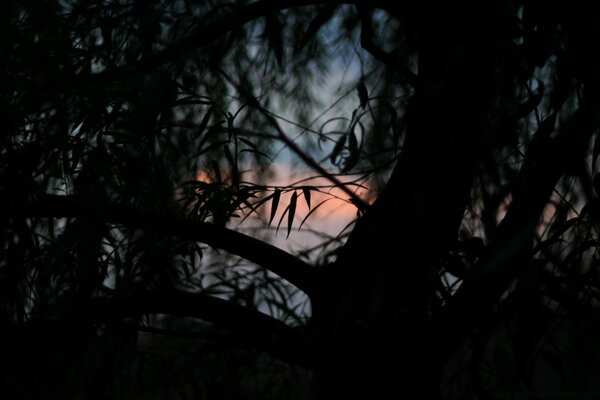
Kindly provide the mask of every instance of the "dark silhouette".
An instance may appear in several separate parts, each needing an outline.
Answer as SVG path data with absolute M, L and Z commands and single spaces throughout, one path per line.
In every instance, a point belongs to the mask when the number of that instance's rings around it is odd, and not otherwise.
M 593 398 L 600 396 L 600 317 L 598 132 L 600 117 L 600 9 L 589 2 L 462 1 L 309 1 L 305 0 L 209 1 L 148 1 L 17 0 L 4 2 L 0 14 L 0 350 L 2 398 L 376 399 L 381 398 L 467 399 L 524 398 Z M 358 215 L 355 224 L 335 238 L 323 236 L 317 246 L 289 253 L 260 239 L 262 230 L 243 230 L 243 218 L 289 236 L 331 198 L 334 187 Z M 281 148 L 321 179 L 276 186 L 269 180 Z M 328 106 L 332 83 L 346 72 L 355 80 L 339 98 L 352 105 L 335 109 L 340 114 L 310 120 Z M 359 60 L 360 72 L 344 70 L 350 59 Z

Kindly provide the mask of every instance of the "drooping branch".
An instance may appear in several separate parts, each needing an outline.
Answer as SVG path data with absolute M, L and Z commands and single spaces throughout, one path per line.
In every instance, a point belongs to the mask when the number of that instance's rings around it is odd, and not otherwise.
M 80 197 L 74 195 L 66 196 L 44 195 L 37 200 L 15 205 L 5 201 L 0 212 L 5 217 L 19 216 L 28 217 L 60 217 L 75 218 L 90 215 L 107 223 L 122 224 L 132 228 L 147 229 L 189 240 L 198 241 L 239 256 L 260 266 L 280 276 L 309 295 L 313 295 L 314 270 L 311 266 L 294 256 L 278 248 L 260 240 L 226 228 L 203 222 L 190 220 L 177 216 L 158 212 L 154 210 L 142 210 L 130 206 L 111 204 L 101 204 L 93 205 L 85 204 Z

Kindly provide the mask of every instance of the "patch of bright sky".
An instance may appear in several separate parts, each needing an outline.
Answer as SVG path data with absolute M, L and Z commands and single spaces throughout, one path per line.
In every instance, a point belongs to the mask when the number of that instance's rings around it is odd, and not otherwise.
M 347 118 L 349 122 L 353 110 L 358 107 L 359 101 L 355 88 L 363 73 L 363 60 L 368 56 L 362 49 L 329 43 L 331 49 L 329 71 L 314 71 L 323 75 L 316 80 L 326 83 L 322 86 L 314 88 L 321 107 L 313 108 L 309 126 L 302 126 L 295 122 L 294 108 L 282 106 L 269 109 L 277 118 L 279 124 L 288 137 L 299 143 L 306 143 L 316 140 L 316 135 L 322 124 L 332 118 L 340 117 Z M 314 207 L 323 201 L 327 200 L 303 225 L 301 230 L 296 229 L 310 211 L 302 195 L 302 191 L 298 190 L 298 206 L 291 234 L 287 238 L 287 216 L 283 220 L 280 228 L 276 231 L 277 223 L 289 203 L 291 193 L 283 194 L 273 223 L 275 232 L 266 235 L 266 240 L 279 247 L 293 252 L 315 246 L 330 237 L 334 238 L 347 229 L 356 217 L 356 208 L 347 201 L 347 196 L 338 188 L 325 189 L 320 193 L 312 192 L 311 206 Z M 273 163 L 274 178 L 267 183 L 271 185 L 284 186 L 299 182 L 297 186 L 320 186 L 331 185 L 325 178 L 315 177 L 317 173 L 298 159 L 285 145 L 281 144 L 274 152 Z M 330 163 L 328 156 L 333 148 L 335 140 L 323 140 L 318 147 L 306 147 L 312 157 L 322 166 L 332 173 L 340 172 Z M 332 37 L 340 21 L 334 21 L 320 32 L 325 38 Z M 363 188 L 356 191 L 358 195 L 364 194 L 369 189 Z M 352 181 L 357 177 L 347 176 L 341 181 Z M 234 228 L 243 230 L 247 225 Z M 275 102 L 284 105 L 286 101 Z

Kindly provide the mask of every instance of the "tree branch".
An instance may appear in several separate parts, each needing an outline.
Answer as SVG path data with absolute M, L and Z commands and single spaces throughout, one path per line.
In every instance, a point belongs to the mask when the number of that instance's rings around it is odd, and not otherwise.
M 522 270 L 523 260 L 531 255 L 532 242 L 539 219 L 556 185 L 569 163 L 584 155 L 589 140 L 598 127 L 599 121 L 597 109 L 599 102 L 595 98 L 591 105 L 585 105 L 579 108 L 556 139 L 548 138 L 545 150 L 527 155 L 536 159 L 527 159 L 525 164 L 532 166 L 523 181 L 498 229 L 495 243 L 490 243 L 491 255 L 487 262 L 467 276 L 462 284 L 447 306 L 439 343 L 439 351 L 449 359 L 467 334 L 490 314 L 502 295 Z
M 111 320 L 147 314 L 165 314 L 196 318 L 210 322 L 220 327 L 231 330 L 241 335 L 241 339 L 283 360 L 299 365 L 308 366 L 308 357 L 300 351 L 302 336 L 299 330 L 256 310 L 243 307 L 232 302 L 203 294 L 178 291 L 142 291 L 124 297 L 104 298 L 92 299 L 88 305 L 81 308 L 75 312 L 83 312 L 85 317 L 101 320 Z
M 192 221 L 178 216 L 165 214 L 152 210 L 141 210 L 130 206 L 107 204 L 87 205 L 76 195 L 67 196 L 45 195 L 38 200 L 17 204 L 6 201 L 2 202 L 0 214 L 6 217 L 58 217 L 77 218 L 87 215 L 91 215 L 95 218 L 109 223 L 122 224 L 133 228 L 148 229 L 185 239 L 202 242 L 214 247 L 219 248 L 253 262 L 285 279 L 310 296 L 314 293 L 315 270 L 311 266 L 292 255 L 268 243 L 229 229 L 198 221 Z
M 368 52 L 377 60 L 392 67 L 395 70 L 399 72 L 406 81 L 415 89 L 418 87 L 418 77 L 407 66 L 402 63 L 392 54 L 385 51 L 376 45 L 373 40 L 372 25 L 371 17 L 367 8 L 366 5 L 361 2 L 357 2 L 356 6 L 361 19 L 361 47 Z

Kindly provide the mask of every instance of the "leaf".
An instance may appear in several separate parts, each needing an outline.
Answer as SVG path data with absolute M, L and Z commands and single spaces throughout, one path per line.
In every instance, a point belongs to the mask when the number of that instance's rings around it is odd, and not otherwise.
M 245 187 L 241 189 L 237 195 L 235 200 L 230 203 L 229 208 L 229 212 L 231 216 L 233 216 L 235 211 L 240 207 L 242 203 L 249 205 L 246 200 L 251 197 L 256 197 L 250 192 L 251 188 L 247 187 Z M 240 211 L 242 211 L 241 208 Z
M 309 187 L 303 187 L 302 190 L 303 190 L 303 194 L 307 204 L 307 205 L 310 210 L 311 204 L 311 188 Z
M 274 194 L 270 194 L 253 205 L 249 204 L 250 203 L 247 204 L 251 211 L 245 216 L 241 222 L 243 222 L 253 213 L 251 212 L 257 213 L 257 209 L 272 198 L 273 198 Z M 250 196 L 254 198 L 254 195 Z
M 369 98 L 368 95 L 368 91 L 363 79 L 362 78 L 357 86 L 357 89 L 361 108 L 365 109 L 368 103 Z
M 239 140 L 248 146 L 252 149 L 256 151 L 259 151 L 257 146 L 254 143 L 247 139 L 240 137 Z
M 322 26 L 330 20 L 333 14 L 337 7 L 337 4 L 328 4 L 321 8 L 315 17 L 311 22 L 307 30 L 303 36 L 297 50 L 299 51 L 303 49 L 308 43 L 317 33 Z
M 232 154 L 229 148 L 229 146 L 225 145 L 224 148 L 224 153 L 226 158 L 231 165 L 232 166 L 236 165 Z
M 348 143 L 349 149 L 352 153 L 353 152 L 358 150 L 358 143 L 355 131 L 354 130 L 355 124 L 354 124 L 348 134 Z
M 210 107 L 203 118 L 199 126 L 197 134 L 197 137 L 200 137 L 204 132 L 205 131 L 211 117 L 213 111 L 213 107 Z M 208 139 L 208 135 L 205 135 L 200 142 L 198 146 L 198 151 L 200 151 L 203 145 L 206 141 Z
M 227 114 L 227 125 L 228 137 L 228 141 L 231 141 L 233 136 L 235 135 L 234 118 L 234 117 L 229 111 Z
M 332 152 L 330 156 L 330 162 L 335 165 L 337 165 L 337 161 L 338 157 L 342 150 L 346 142 L 346 136 L 348 135 L 341 135 L 341 136 L 336 143 Z
M 270 226 L 276 214 L 276 213 L 281 195 L 281 191 L 278 189 L 276 189 L 273 194 L 272 196 L 271 213 L 269 223 L 268 225 Z
M 348 157 L 344 161 L 344 165 L 341 172 L 346 172 L 353 168 L 357 164 L 359 157 L 360 153 L 358 147 L 358 143 L 354 129 L 354 125 L 352 129 L 348 134 L 348 143 L 349 153 Z
M 232 168 L 231 175 L 233 185 L 237 187 L 239 184 L 239 173 L 236 161 L 233 156 L 229 148 L 229 146 L 225 145 L 224 148 L 224 152 L 226 157 Z
M 283 24 L 280 20 L 278 14 L 274 13 L 269 13 L 266 18 L 265 30 L 263 36 L 266 37 L 272 50 L 275 55 L 278 64 L 280 68 L 283 68 L 283 55 L 284 53 L 282 36 L 283 30 Z
M 594 142 L 592 158 L 592 169 L 595 170 L 596 160 L 597 162 L 598 157 L 600 154 L 600 132 L 596 132 L 596 137 Z
M 238 139 L 245 144 L 251 148 L 249 149 L 244 149 L 239 152 L 242 153 L 246 151 L 246 152 L 250 152 L 264 157 L 270 160 L 271 161 L 273 161 L 272 158 L 263 152 L 259 150 L 257 146 L 249 140 L 241 137 Z
M 288 217 L 288 221 L 287 234 L 286 238 L 289 237 L 293 223 L 294 218 L 297 204 L 297 200 L 298 196 L 296 192 L 293 192 L 290 202 L 289 206 Z

